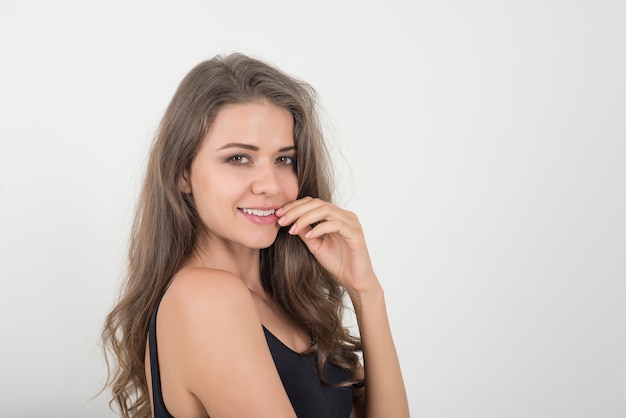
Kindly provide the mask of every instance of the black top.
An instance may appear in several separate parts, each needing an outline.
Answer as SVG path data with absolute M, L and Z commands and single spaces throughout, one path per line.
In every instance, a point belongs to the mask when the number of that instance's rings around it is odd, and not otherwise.
M 348 418 L 352 408 L 352 386 L 338 388 L 325 385 L 320 381 L 317 371 L 315 353 L 300 354 L 292 350 L 285 345 L 267 329 L 263 327 L 266 339 L 272 356 L 284 387 L 298 418 Z M 160 299 L 150 319 L 149 330 L 149 348 L 151 375 L 153 394 L 153 409 L 155 418 L 174 418 L 168 411 L 164 403 L 161 390 L 160 373 L 157 351 L 156 330 L 156 317 Z M 348 372 L 331 363 L 326 363 L 322 374 L 328 383 L 339 383 L 347 380 L 351 377 Z

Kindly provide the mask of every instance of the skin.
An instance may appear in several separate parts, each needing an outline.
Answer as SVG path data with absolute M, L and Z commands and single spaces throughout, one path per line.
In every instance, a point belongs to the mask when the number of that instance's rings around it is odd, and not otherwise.
M 308 197 L 297 200 L 297 178 L 292 164 L 295 158 L 292 115 L 286 110 L 263 101 L 226 106 L 218 113 L 181 184 L 181 191 L 192 194 L 205 231 L 200 240 L 195 254 L 175 276 L 161 303 L 157 320 L 158 351 L 164 400 L 169 412 L 175 417 L 296 417 L 277 373 L 262 330 L 261 323 L 293 351 L 302 352 L 309 348 L 310 342 L 306 334 L 290 322 L 262 289 L 259 273 L 259 250 L 272 244 L 280 227 L 288 227 L 291 234 L 300 237 L 323 266 L 341 280 L 353 302 L 361 331 L 366 368 L 359 370 L 368 377 L 365 395 L 354 406 L 352 417 L 408 417 L 408 406 L 399 366 L 388 323 L 382 289 L 373 271 L 358 218 L 353 214 L 321 200 Z M 265 210 L 276 209 L 273 218 L 246 215 L 243 208 Z M 150 369 L 146 367 L 147 378 L 150 385 Z

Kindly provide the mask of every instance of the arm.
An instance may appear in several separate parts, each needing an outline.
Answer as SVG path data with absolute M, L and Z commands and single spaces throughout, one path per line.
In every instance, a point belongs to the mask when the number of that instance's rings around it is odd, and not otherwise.
M 371 418 L 403 418 L 409 416 L 408 403 L 400 368 L 388 321 L 383 290 L 373 271 L 361 227 L 357 217 L 353 214 L 321 200 L 308 197 L 289 203 L 275 213 L 280 216 L 279 223 L 284 226 L 293 224 L 289 231 L 293 235 L 298 235 L 323 266 L 343 283 L 354 305 L 363 345 L 365 383 L 365 396 L 359 400 L 355 406 L 357 416 Z
M 409 417 L 408 403 L 400 368 L 388 321 L 382 287 L 378 286 L 369 293 L 351 296 L 358 322 L 363 346 L 364 370 L 366 379 L 364 399 L 360 400 L 364 405 L 365 413 L 361 417 Z
M 166 404 L 174 416 L 187 415 L 186 405 L 191 402 L 177 404 L 177 400 L 183 397 L 196 400 L 212 418 L 235 417 L 296 417 L 271 357 L 250 292 L 239 278 L 227 272 L 203 269 L 191 269 L 176 277 L 163 299 L 159 312 L 157 331 L 159 338 L 159 356 L 162 366 L 161 376 Z

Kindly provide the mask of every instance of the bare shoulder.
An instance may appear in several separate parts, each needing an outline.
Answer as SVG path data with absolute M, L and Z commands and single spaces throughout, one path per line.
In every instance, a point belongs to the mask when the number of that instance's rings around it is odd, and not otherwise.
M 200 297 L 210 297 L 220 292 L 245 293 L 249 291 L 241 279 L 237 276 L 227 271 L 207 268 L 186 268 L 177 273 L 174 278 L 167 292 L 181 293 L 181 296 L 193 297 L 194 295 Z
M 221 336 L 220 340 L 229 338 L 230 334 L 248 331 L 252 328 L 262 329 L 250 291 L 240 278 L 229 272 L 219 270 L 200 268 L 191 268 L 180 271 L 175 277 L 163 298 L 159 312 L 159 322 L 174 332 L 178 341 L 185 344 L 193 340 L 197 340 L 199 335 L 212 336 Z
M 195 268 L 183 270 L 176 275 L 162 300 L 157 321 L 157 334 L 159 338 L 159 359 L 162 364 L 163 388 L 167 391 L 169 382 L 176 382 L 171 384 L 169 394 L 176 394 L 182 388 L 200 403 L 209 416 L 294 416 L 271 357 L 251 293 L 243 281 L 238 277 L 228 272 L 217 270 Z M 174 416 L 187 415 L 185 405 L 177 405 L 176 396 L 168 399 L 168 393 L 163 393 L 166 404 Z M 248 394 L 245 402 L 232 402 L 242 393 Z M 261 390 L 254 382 L 266 382 Z M 279 415 L 273 414 L 278 406 Z
M 182 313 L 196 314 L 201 313 L 218 313 L 222 309 L 231 310 L 236 308 L 238 304 L 252 304 L 252 299 L 249 290 L 240 278 L 227 271 L 204 268 L 187 268 L 179 272 L 174 278 L 163 299 L 163 305 L 180 309 Z

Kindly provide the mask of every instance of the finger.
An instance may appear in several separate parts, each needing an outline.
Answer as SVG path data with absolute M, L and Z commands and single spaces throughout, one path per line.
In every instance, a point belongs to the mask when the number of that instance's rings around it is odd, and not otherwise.
M 331 204 L 326 202 L 319 199 L 310 199 L 310 200 L 294 202 L 291 202 L 288 207 L 286 205 L 282 211 L 278 212 L 278 216 L 280 216 L 279 221 L 278 221 L 280 225 L 285 226 L 294 223 L 298 219 L 304 214 L 314 209 L 326 206 Z
M 321 223 L 315 226 L 309 231 L 304 234 L 306 239 L 322 238 L 327 235 L 336 234 L 344 239 L 348 246 L 354 250 L 361 248 L 366 243 L 361 229 L 353 225 L 351 225 L 339 220 L 334 220 Z
M 285 219 L 286 223 L 290 221 L 293 223 L 291 232 L 298 234 L 301 230 L 307 226 L 313 226 L 321 222 L 329 220 L 329 208 L 323 205 L 317 206 L 302 208 L 297 208 L 300 209 L 297 213 L 290 213 Z
M 317 255 L 320 249 L 324 242 L 324 236 L 316 237 L 307 237 L 307 235 L 311 233 L 313 228 L 307 226 L 301 229 L 300 233 L 296 235 L 304 242 L 304 243 L 308 249 L 313 255 Z
M 297 213 L 293 213 L 285 218 L 285 222 L 291 221 L 293 217 L 301 213 L 299 217 L 293 219 L 293 223 L 290 232 L 294 234 L 299 234 L 301 230 L 307 226 L 315 227 L 321 223 L 325 223 L 329 221 L 336 220 L 346 225 L 352 233 L 356 233 L 360 226 L 356 217 L 350 212 L 345 211 L 331 204 L 326 203 L 318 206 L 309 205 L 297 208 Z
M 283 214 L 287 211 L 293 208 L 311 201 L 315 199 L 309 196 L 305 196 L 305 197 L 295 200 L 288 202 L 278 209 L 276 210 L 276 214 L 279 215 Z
M 275 215 L 279 217 L 279 224 L 281 219 L 285 218 L 281 224 L 285 225 L 288 224 L 287 218 L 284 216 L 295 209 L 312 201 L 314 199 L 310 197 L 306 197 L 301 199 L 300 199 L 286 203 L 275 211 Z
M 311 239 L 320 238 L 327 234 L 337 233 L 345 237 L 346 231 L 342 229 L 343 223 L 337 220 L 331 220 L 333 221 L 322 222 L 311 228 L 307 231 L 303 231 L 305 239 Z M 346 239 L 350 239 L 347 236 Z
M 311 206 L 315 207 L 324 204 L 328 203 L 320 199 L 309 197 L 304 198 L 300 199 L 288 203 L 279 208 L 278 212 L 284 215 L 302 210 L 303 207 Z

